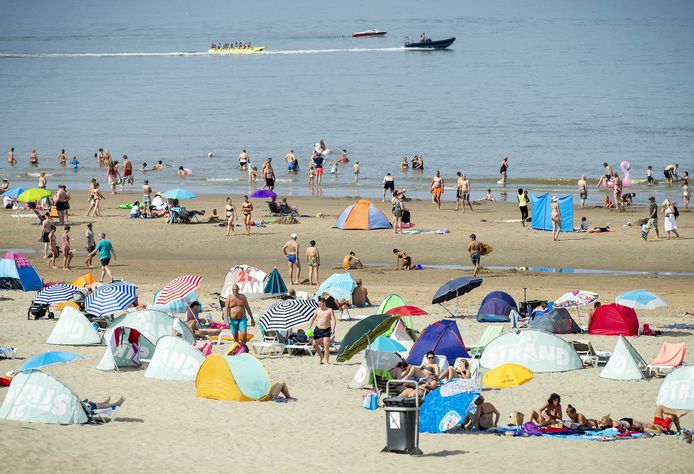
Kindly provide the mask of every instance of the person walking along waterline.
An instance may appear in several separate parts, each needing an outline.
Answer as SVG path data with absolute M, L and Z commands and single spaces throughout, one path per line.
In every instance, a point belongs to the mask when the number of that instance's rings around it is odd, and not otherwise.
M 435 174 L 431 181 L 431 187 L 432 201 L 437 205 L 437 209 L 441 209 L 441 196 L 444 191 L 444 180 L 441 176 L 439 170 L 436 170 Z
M 481 244 L 476 239 L 476 234 L 473 233 L 469 235 L 470 241 L 467 249 L 470 254 L 470 258 L 473 265 L 473 276 L 479 276 L 480 266 Z

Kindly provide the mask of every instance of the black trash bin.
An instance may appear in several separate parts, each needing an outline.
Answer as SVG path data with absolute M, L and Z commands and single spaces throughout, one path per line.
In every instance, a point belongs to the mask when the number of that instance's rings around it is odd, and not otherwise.
M 385 408 L 386 420 L 387 444 L 383 451 L 410 454 L 422 454 L 418 447 L 417 425 L 418 413 L 418 407 L 415 398 L 411 397 L 398 397 L 384 398 L 383 403 Z

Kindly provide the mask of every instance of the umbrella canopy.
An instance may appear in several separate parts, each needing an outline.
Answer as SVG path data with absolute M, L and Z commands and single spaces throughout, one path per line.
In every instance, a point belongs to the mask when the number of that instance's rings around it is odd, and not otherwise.
M 175 199 L 179 200 L 184 199 L 193 199 L 197 197 L 196 194 L 181 188 L 172 189 L 167 191 L 163 193 L 163 197 L 170 199 Z
M 395 353 L 400 352 L 407 351 L 407 348 L 397 341 L 385 336 L 379 336 L 367 347 L 371 351 L 388 352 Z
M 404 305 L 402 306 L 398 306 L 387 311 L 385 314 L 397 315 L 402 316 L 416 316 L 429 315 L 426 311 L 418 307 L 410 305 Z
M 155 301 L 155 304 L 160 305 L 165 305 L 173 301 L 183 298 L 198 287 L 202 278 L 201 276 L 193 275 L 184 275 L 176 278 L 169 282 L 161 291 L 158 295 Z
M 17 199 L 19 195 L 21 195 L 25 190 L 26 189 L 20 187 L 18 188 L 13 188 L 8 190 L 3 193 L 3 196 L 5 196 L 9 197 L 13 199 Z
M 21 372 L 31 370 L 39 369 L 43 367 L 60 363 L 67 363 L 76 360 L 85 359 L 81 355 L 70 352 L 60 351 L 51 351 L 42 353 L 35 356 L 23 363 L 19 370 Z
M 130 283 L 124 282 L 117 282 L 100 287 L 86 298 L 85 305 L 86 312 L 99 316 L 110 314 L 123 310 L 132 305 L 136 298 L 136 287 Z
M 662 308 L 667 306 L 666 302 L 659 296 L 644 290 L 632 290 L 624 293 L 617 297 L 615 302 L 620 305 L 629 307 L 635 309 L 651 309 Z
M 336 299 L 344 299 L 351 303 L 352 301 L 352 294 L 356 283 L 350 272 L 346 273 L 336 273 L 332 275 L 321 284 L 316 294 L 319 297 L 326 292 Z
M 52 195 L 52 192 L 44 188 L 32 188 L 25 191 L 18 196 L 16 200 L 23 202 L 35 202 L 45 198 Z
M 277 197 L 276 193 L 270 190 L 263 189 L 261 190 L 257 190 L 253 192 L 250 196 L 252 198 L 272 198 Z
M 368 317 L 356 323 L 347 333 L 343 338 L 337 356 L 337 361 L 342 362 L 346 361 L 362 350 L 366 348 L 369 343 L 387 331 L 398 318 L 398 316 L 382 314 L 376 314 Z
M 482 283 L 482 278 L 476 277 L 460 277 L 448 281 L 437 290 L 432 300 L 432 304 L 436 304 L 445 302 L 451 300 L 469 292 L 475 288 L 479 287 Z
M 34 302 L 44 304 L 53 304 L 68 301 L 74 299 L 74 292 L 78 289 L 75 286 L 64 283 L 58 283 L 44 288 L 38 292 L 34 299 Z
M 279 295 L 283 294 L 287 292 L 287 288 L 285 283 L 278 270 L 275 267 L 268 277 L 264 289 L 264 293 L 269 294 Z
M 288 330 L 294 327 L 307 323 L 310 319 L 318 306 L 314 300 L 285 300 L 270 306 L 265 313 L 260 319 L 260 323 L 265 330 Z
M 534 378 L 534 373 L 526 367 L 517 364 L 507 363 L 499 366 L 491 370 L 484 375 L 483 381 L 486 386 L 496 388 L 506 388 L 521 385 L 528 382 Z
M 591 304 L 599 298 L 598 294 L 593 292 L 582 290 L 573 290 L 562 295 L 554 301 L 554 307 L 561 308 L 584 306 Z

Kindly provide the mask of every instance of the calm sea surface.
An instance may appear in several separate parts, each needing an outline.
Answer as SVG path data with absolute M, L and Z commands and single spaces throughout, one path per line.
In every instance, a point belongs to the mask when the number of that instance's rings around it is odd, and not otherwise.
M 438 168 L 451 182 L 457 170 L 471 175 L 477 199 L 488 186 L 498 191 L 500 157 L 510 156 L 510 187 L 527 186 L 536 191 L 574 190 L 578 175 L 600 176 L 603 160 L 617 168 L 621 161 L 629 160 L 633 178 L 642 180 L 650 163 L 659 179 L 666 164 L 677 161 L 683 171 L 694 167 L 694 2 L 514 1 L 467 2 L 357 1 L 143 1 L 94 2 L 90 0 L 0 1 L 0 149 L 0 173 L 14 184 L 35 185 L 37 169 L 28 170 L 28 154 L 35 146 L 51 187 L 59 183 L 83 189 L 93 175 L 105 184 L 105 173 L 92 158 L 98 147 L 108 148 L 116 159 L 127 153 L 136 166 L 161 160 L 172 166 L 163 172 L 146 174 L 158 190 L 181 186 L 196 192 L 244 193 L 250 190 L 246 175 L 239 172 L 236 156 L 245 147 L 257 166 L 269 155 L 275 159 L 280 194 L 311 195 L 305 173 L 313 144 L 323 137 L 336 158 L 343 147 L 362 167 L 361 183 L 353 185 L 351 168 L 343 169 L 337 177 L 326 176 L 321 192 L 327 196 L 379 196 L 383 174 L 391 172 L 412 197 L 424 197 L 433 171 Z M 251 41 L 268 49 L 262 54 L 220 57 L 206 54 L 210 42 Z M 458 38 L 449 51 L 405 51 L 402 46 L 404 36 L 416 37 L 423 32 L 433 39 Z M 426 168 L 423 175 L 399 171 L 400 158 L 422 153 Z M 291 147 L 301 160 L 302 174 L 285 176 L 282 158 Z M 58 167 L 56 156 L 63 147 L 83 163 L 79 171 Z M 388 30 L 384 38 L 351 38 L 352 32 L 372 28 Z M 3 155 L 14 146 L 19 165 L 10 170 Z M 192 169 L 193 175 L 182 180 L 175 175 L 180 165 Z M 679 196 L 679 188 L 658 187 L 656 194 Z M 634 186 L 639 202 L 645 202 L 645 187 L 637 182 Z M 138 188 L 143 176 L 136 172 Z

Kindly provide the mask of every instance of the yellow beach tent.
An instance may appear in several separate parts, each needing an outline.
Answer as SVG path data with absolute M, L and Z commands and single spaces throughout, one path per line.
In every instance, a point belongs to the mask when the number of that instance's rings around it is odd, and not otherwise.
M 221 400 L 242 401 L 254 401 L 263 399 L 269 394 L 270 382 L 268 375 L 261 363 L 254 357 L 248 354 L 242 354 L 235 356 L 223 356 L 214 354 L 207 357 L 200 367 L 195 380 L 197 397 Z

